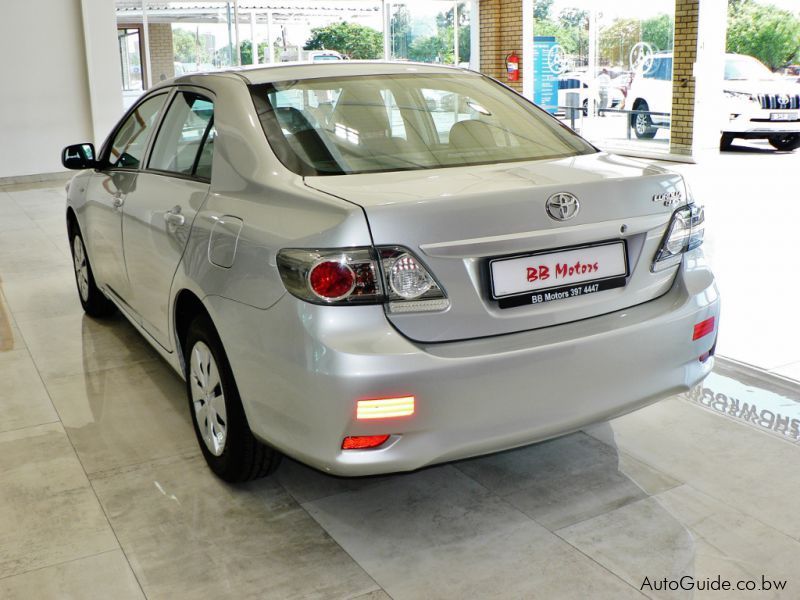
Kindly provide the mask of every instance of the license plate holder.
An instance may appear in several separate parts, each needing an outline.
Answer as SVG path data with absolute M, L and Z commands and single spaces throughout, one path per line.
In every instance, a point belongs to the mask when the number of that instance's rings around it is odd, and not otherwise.
M 625 286 L 629 273 L 626 242 L 622 240 L 611 241 L 549 250 L 521 255 L 490 260 L 490 280 L 492 297 L 501 309 L 567 299 Z

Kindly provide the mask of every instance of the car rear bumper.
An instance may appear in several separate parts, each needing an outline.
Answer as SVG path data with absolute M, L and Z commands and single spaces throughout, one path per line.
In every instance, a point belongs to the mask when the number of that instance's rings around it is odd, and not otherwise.
M 628 309 L 572 323 L 525 332 L 466 341 L 434 344 L 414 344 L 391 327 L 380 306 L 326 307 L 310 305 L 287 295 L 266 312 L 217 297 L 206 299 L 230 359 L 251 428 L 256 435 L 287 454 L 317 468 L 338 475 L 364 475 L 417 469 L 426 465 L 502 450 L 550 438 L 630 411 L 693 386 L 710 372 L 714 360 L 699 361 L 715 342 L 716 332 L 692 342 L 694 324 L 719 315 L 719 300 L 713 277 L 697 250 L 686 257 L 669 292 L 658 299 Z M 356 400 L 410 395 L 416 398 L 416 414 L 398 419 L 356 421 Z M 385 446 L 372 450 L 340 450 L 344 436 L 392 434 Z

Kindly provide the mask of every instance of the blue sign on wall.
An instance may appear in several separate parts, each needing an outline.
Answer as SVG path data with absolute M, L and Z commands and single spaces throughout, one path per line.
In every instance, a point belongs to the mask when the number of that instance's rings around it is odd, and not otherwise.
M 560 52 L 554 36 L 534 36 L 533 60 L 534 64 L 534 102 L 542 108 L 551 113 L 555 113 L 558 102 L 558 76 L 560 72 Z

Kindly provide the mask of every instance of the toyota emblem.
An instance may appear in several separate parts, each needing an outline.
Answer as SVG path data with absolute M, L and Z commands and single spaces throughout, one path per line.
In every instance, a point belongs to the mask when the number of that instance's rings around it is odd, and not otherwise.
M 783 107 L 787 106 L 790 102 L 790 98 L 787 94 L 777 95 L 777 102 L 779 106 Z
M 546 209 L 549 216 L 554 219 L 560 221 L 565 221 L 570 219 L 578 213 L 580 208 L 580 204 L 577 197 L 570 193 L 566 192 L 559 192 L 549 197 L 546 203 Z

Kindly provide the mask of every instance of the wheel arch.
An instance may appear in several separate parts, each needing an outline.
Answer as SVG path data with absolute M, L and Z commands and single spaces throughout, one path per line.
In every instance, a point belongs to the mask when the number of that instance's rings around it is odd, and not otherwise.
M 173 317 L 176 355 L 178 356 L 180 367 L 185 376 L 187 372 L 186 367 L 186 360 L 184 348 L 187 334 L 191 322 L 198 316 L 206 316 L 213 324 L 213 320 L 208 310 L 199 297 L 192 291 L 184 287 L 176 294 L 173 309 Z

